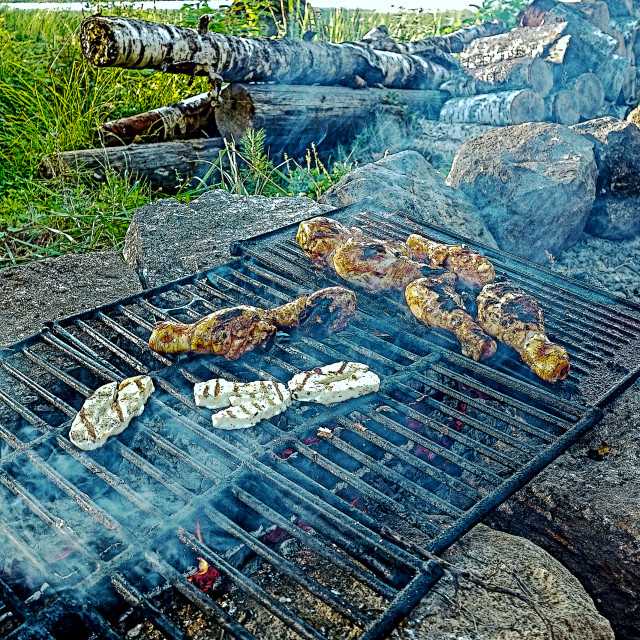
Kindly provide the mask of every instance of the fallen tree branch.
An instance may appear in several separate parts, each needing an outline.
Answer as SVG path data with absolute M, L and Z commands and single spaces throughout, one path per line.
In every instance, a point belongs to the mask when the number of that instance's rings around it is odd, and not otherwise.
M 352 43 L 336 44 L 298 40 L 254 38 L 240 38 L 212 32 L 202 34 L 193 29 L 140 20 L 116 17 L 94 16 L 83 21 L 80 31 L 81 48 L 88 61 L 96 67 L 113 67 L 158 69 L 165 72 L 207 76 L 214 82 L 220 80 L 236 83 L 270 81 L 285 84 L 311 84 L 358 86 L 359 82 L 373 87 L 380 85 L 391 88 L 424 89 L 438 88 L 451 75 L 451 71 L 442 65 L 422 57 L 383 51 Z
M 407 550 L 417 554 L 426 560 L 436 563 L 451 575 L 456 591 L 460 580 L 466 580 L 490 592 L 498 593 L 518 599 L 531 607 L 545 625 L 550 640 L 555 640 L 552 625 L 535 602 L 529 597 L 520 591 L 506 587 L 489 583 L 470 571 L 460 568 L 411 541 L 400 536 L 388 528 L 383 526 L 381 533 L 394 542 L 399 544 Z

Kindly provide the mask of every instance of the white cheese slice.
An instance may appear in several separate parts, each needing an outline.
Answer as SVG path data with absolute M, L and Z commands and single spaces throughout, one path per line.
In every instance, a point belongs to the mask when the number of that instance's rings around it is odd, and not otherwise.
M 276 382 L 260 380 L 246 383 L 229 381 L 222 378 L 216 378 L 206 382 L 196 383 L 194 387 L 194 398 L 197 406 L 212 409 L 216 409 L 234 406 L 255 400 L 260 400 L 272 397 L 277 400 L 286 402 L 288 407 L 291 403 L 291 397 L 285 385 Z
M 325 405 L 341 402 L 378 391 L 381 379 L 364 364 L 353 362 L 338 362 L 298 374 L 289 381 L 288 386 L 293 398 L 303 402 L 313 402 Z
M 288 408 L 286 402 L 275 400 L 271 397 L 267 399 L 253 400 L 236 406 L 232 406 L 217 412 L 212 415 L 212 424 L 214 428 L 228 430 L 243 429 L 255 426 L 261 421 L 283 413 Z
M 247 383 L 239 390 L 238 395 L 234 395 L 230 396 L 230 402 L 231 406 L 238 406 L 255 400 L 260 401 L 268 401 L 271 399 L 277 403 L 285 403 L 287 407 L 291 405 L 292 400 L 290 391 L 285 384 L 269 381 L 255 381 L 257 382 Z
M 151 378 L 147 376 L 136 376 L 124 380 L 121 384 L 110 383 L 101 387 L 85 401 L 83 406 L 72 422 L 69 438 L 78 448 L 85 450 L 92 450 L 101 447 L 109 437 L 119 434 L 126 429 L 133 418 L 142 414 L 146 401 L 155 390 Z

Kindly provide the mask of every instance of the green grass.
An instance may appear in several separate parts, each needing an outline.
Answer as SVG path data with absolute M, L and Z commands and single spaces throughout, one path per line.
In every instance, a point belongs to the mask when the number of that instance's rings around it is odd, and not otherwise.
M 36 178 L 36 168 L 46 154 L 98 145 L 97 126 L 106 120 L 129 115 L 173 102 L 208 89 L 204 79 L 196 79 L 191 87 L 187 77 L 156 72 L 118 69 L 92 69 L 82 58 L 78 43 L 78 31 L 83 15 L 77 12 L 23 11 L 0 9 L 0 268 L 70 252 L 94 251 L 121 245 L 132 211 L 153 199 L 167 197 L 144 184 L 131 182 L 112 173 L 103 185 L 87 178 L 80 182 L 61 179 L 47 182 Z M 309 29 L 318 32 L 317 38 L 337 42 L 357 39 L 377 24 L 388 24 L 391 34 L 399 40 L 416 39 L 454 29 L 473 19 L 470 13 L 429 14 L 423 13 L 379 14 L 369 11 L 312 11 L 298 0 L 287 0 L 291 18 L 282 19 L 277 5 L 268 7 L 269 0 L 248 3 L 252 10 L 243 12 L 238 1 L 230 11 L 217 10 L 209 28 L 238 35 L 256 36 L 269 27 L 278 36 L 299 37 Z M 267 195 L 306 194 L 316 198 L 350 168 L 348 160 L 325 167 L 310 149 L 308 161 L 301 166 L 291 163 L 277 168 L 262 154 L 248 148 L 227 150 L 227 158 L 237 171 L 224 173 L 220 186 L 240 193 L 263 193 Z M 142 11 L 113 6 L 103 12 L 194 26 L 200 14 L 208 11 L 207 5 L 180 11 Z M 184 201 L 194 198 L 198 192 L 183 190 L 176 196 Z

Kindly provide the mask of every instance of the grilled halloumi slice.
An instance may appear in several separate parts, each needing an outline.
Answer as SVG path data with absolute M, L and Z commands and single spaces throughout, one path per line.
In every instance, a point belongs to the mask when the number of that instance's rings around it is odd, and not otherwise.
M 302 402 L 313 402 L 325 405 L 341 402 L 378 391 L 381 379 L 364 364 L 355 362 L 337 362 L 295 375 L 288 383 L 289 390 L 294 398 Z
M 119 384 L 115 382 L 104 385 L 96 390 L 85 402 L 72 423 L 69 435 L 71 442 L 79 448 L 85 450 L 93 450 L 102 446 L 108 438 L 124 431 L 128 426 L 133 418 L 141 415 L 147 400 L 154 391 L 154 386 L 150 376 L 136 376 L 125 380 Z
M 261 400 L 271 397 L 279 401 L 286 402 L 288 407 L 291 403 L 291 397 L 285 385 L 269 381 L 255 381 L 246 383 L 229 381 L 223 378 L 216 378 L 206 382 L 196 383 L 194 387 L 194 398 L 197 406 L 212 409 L 218 409 L 241 404 L 255 400 Z
M 236 406 L 232 406 L 217 412 L 212 415 L 212 424 L 214 428 L 229 430 L 243 429 L 253 427 L 263 420 L 271 418 L 284 412 L 288 406 L 285 401 L 279 401 L 275 400 L 270 396 L 269 398 L 250 401 Z

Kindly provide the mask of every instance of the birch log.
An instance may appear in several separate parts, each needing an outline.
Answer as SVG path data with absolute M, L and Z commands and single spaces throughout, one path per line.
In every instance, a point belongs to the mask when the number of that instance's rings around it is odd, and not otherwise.
M 86 175 L 100 181 L 105 180 L 109 170 L 131 178 L 147 180 L 154 188 L 169 192 L 176 190 L 180 185 L 188 181 L 194 187 L 210 172 L 213 165 L 218 159 L 224 144 L 221 138 L 177 141 L 151 144 L 133 144 L 126 147 L 104 148 L 64 152 L 45 157 L 38 168 L 38 176 L 47 179 L 59 176 L 77 176 Z M 217 178 L 215 172 L 210 175 L 212 182 Z
M 371 89 L 366 91 L 340 87 L 280 85 L 270 84 L 232 84 L 221 93 L 222 102 L 216 110 L 216 123 L 222 136 L 239 142 L 249 128 L 264 129 L 266 134 L 266 146 L 270 148 L 272 157 L 281 159 L 284 153 L 293 158 L 303 157 L 313 143 L 322 155 L 332 152 L 337 144 L 348 142 L 366 126 L 375 124 L 377 108 L 386 104 L 403 105 L 407 112 L 426 117 L 437 117 L 445 98 L 440 91 L 423 91 Z
M 211 76 L 215 73 L 227 82 L 271 81 L 284 84 L 313 84 L 357 86 L 363 80 L 370 86 L 380 85 L 393 88 L 432 89 L 439 87 L 450 75 L 450 70 L 441 65 L 421 57 L 376 50 L 356 44 L 336 44 L 285 39 L 241 38 L 210 32 L 203 35 L 192 29 L 140 20 L 115 17 L 94 16 L 83 21 L 80 31 L 80 42 L 84 55 L 94 66 L 157 69 L 167 72 Z
M 578 102 L 578 110 L 583 119 L 588 119 L 595 118 L 602 108 L 605 100 L 605 93 L 603 84 L 599 77 L 592 73 L 586 73 L 579 76 L 570 84 Z
M 552 94 L 547 98 L 546 109 L 548 119 L 554 122 L 569 126 L 581 122 L 579 101 L 575 92 L 571 89 L 563 89 Z
M 486 84 L 493 86 L 495 90 L 511 90 L 525 88 L 531 88 L 543 98 L 547 96 L 553 88 L 554 80 L 553 72 L 550 64 L 540 58 L 519 58 L 517 59 L 507 60 L 468 70 L 469 75 Z
M 619 98 L 624 81 L 631 66 L 631 62 L 629 58 L 616 55 L 609 55 L 597 69 L 596 72 L 602 82 L 604 87 L 606 100 L 615 103 Z
M 454 98 L 448 101 L 443 105 L 440 115 L 440 121 L 450 123 L 471 123 L 495 125 L 502 126 L 543 120 L 545 112 L 544 101 L 540 96 L 530 89 L 485 94 L 464 98 Z
M 606 2 L 599 0 L 583 0 L 579 2 L 563 3 L 559 3 L 554 0 L 534 0 L 519 14 L 518 21 L 518 26 L 525 27 L 537 27 L 544 23 L 549 11 L 557 6 L 561 6 L 564 10 L 572 12 L 589 22 L 600 30 L 605 31 L 609 28 L 610 14 Z
M 450 164 L 458 150 L 465 142 L 496 128 L 495 126 L 478 124 L 458 123 L 452 124 L 431 120 L 421 119 L 418 124 L 420 132 L 414 141 L 432 156 L 432 162 Z
M 215 126 L 210 94 L 207 92 L 191 97 L 169 106 L 161 107 L 144 113 L 122 118 L 104 123 L 100 128 L 107 146 L 112 146 L 130 143 L 138 136 L 145 136 L 158 141 L 166 141 L 181 135 L 184 136 L 191 135 L 211 125 Z
M 506 60 L 545 56 L 553 46 L 563 35 L 567 27 L 566 21 L 561 23 L 546 24 L 533 28 L 516 28 L 507 33 L 475 40 L 460 54 L 461 66 L 471 69 L 484 66 Z

